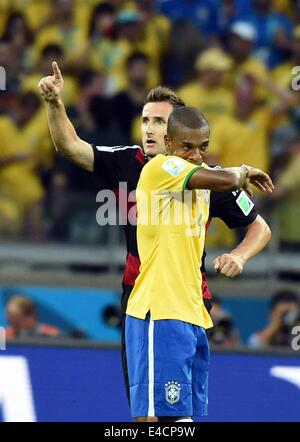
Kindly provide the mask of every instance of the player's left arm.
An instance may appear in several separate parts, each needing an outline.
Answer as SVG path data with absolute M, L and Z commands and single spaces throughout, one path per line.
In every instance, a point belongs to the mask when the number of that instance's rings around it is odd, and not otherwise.
M 242 273 L 244 266 L 248 260 L 255 256 L 267 245 L 271 238 L 271 231 L 265 220 L 259 215 L 257 215 L 256 219 L 246 227 L 246 235 L 239 245 L 229 253 L 226 253 L 219 256 L 213 261 L 215 270 L 224 275 L 232 278 Z

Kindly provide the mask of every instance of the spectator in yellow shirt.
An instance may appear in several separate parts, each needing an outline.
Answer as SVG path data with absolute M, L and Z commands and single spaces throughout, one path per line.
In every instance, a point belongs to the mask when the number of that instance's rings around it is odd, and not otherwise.
M 76 19 L 75 14 L 76 11 L 74 6 L 75 4 L 73 0 L 51 0 L 52 8 L 52 14 L 49 18 L 49 24 L 37 33 L 34 45 L 35 55 L 36 59 L 38 59 L 42 50 L 47 44 L 54 43 L 62 46 L 66 59 L 65 61 L 69 63 L 73 62 L 76 58 L 83 50 L 86 44 L 86 38 L 84 32 L 84 27 L 80 25 Z
M 44 121 L 39 118 L 40 100 L 34 93 L 28 93 L 21 97 L 15 115 L 15 122 L 7 117 L 1 117 L 0 122 L 0 143 L 1 147 L 0 160 L 0 164 L 2 163 L 0 170 L 0 181 L 1 195 L 15 204 L 18 208 L 18 223 L 23 225 L 25 236 L 35 239 L 40 238 L 42 234 L 41 207 L 41 202 L 44 195 L 44 191 L 37 171 L 43 156 L 43 149 L 48 136 L 49 145 L 48 150 L 50 145 L 48 131 Z
M 134 11 L 129 10 L 127 11 L 121 11 L 117 17 L 117 28 L 119 43 L 119 48 L 120 52 L 114 67 L 113 73 L 116 83 L 116 90 L 120 90 L 127 87 L 126 62 L 130 55 L 135 52 L 143 52 L 149 59 L 149 81 L 148 88 L 151 88 L 160 82 L 161 45 L 157 35 L 150 34 L 138 13 Z
M 230 34 L 228 44 L 228 50 L 232 60 L 232 66 L 226 77 L 227 84 L 231 87 L 234 87 L 239 76 L 247 74 L 250 74 L 265 80 L 269 77 L 268 71 L 262 62 L 254 58 L 251 54 L 253 50 L 256 39 L 256 30 L 250 23 L 243 21 L 238 21 L 233 23 L 230 29 Z M 262 98 L 265 99 L 265 91 L 258 87 L 255 92 Z
M 8 17 L 5 29 L 4 28 L 3 39 L 10 42 L 14 55 L 18 61 L 18 66 L 20 70 L 29 70 L 32 66 L 32 59 L 30 46 L 33 40 L 33 34 L 30 30 L 23 14 L 19 12 L 12 12 Z
M 212 131 L 210 147 L 210 161 L 219 164 L 224 168 L 231 164 L 236 166 L 242 163 L 261 168 L 268 171 L 270 165 L 269 142 L 269 133 L 276 120 L 277 116 L 285 110 L 291 102 L 292 98 L 291 94 L 287 91 L 280 89 L 274 84 L 257 77 L 244 76 L 238 82 L 235 91 L 235 107 L 234 114 L 225 116 L 219 119 Z M 257 84 L 269 89 L 280 98 L 279 106 L 274 108 L 269 106 L 259 106 L 257 103 L 257 98 L 255 94 L 255 85 Z
M 232 61 L 221 49 L 213 48 L 205 51 L 199 55 L 196 61 L 196 68 L 198 75 L 195 80 L 179 89 L 178 93 L 189 106 L 195 107 L 204 113 L 211 127 L 220 116 L 228 114 L 233 111 L 233 95 L 230 89 L 225 87 L 223 82 L 224 74 L 231 69 Z
M 292 82 L 296 75 L 299 74 L 299 70 L 294 73 L 292 71 L 294 67 L 300 66 L 300 25 L 295 27 L 293 33 L 293 37 L 291 43 L 291 56 L 289 60 L 281 64 L 272 71 L 273 80 L 277 83 L 282 87 L 289 88 L 287 87 L 292 87 Z
M 140 0 L 137 2 L 137 6 L 142 22 L 145 25 L 148 35 L 156 35 L 160 43 L 162 53 L 165 53 L 168 48 L 170 34 L 171 28 L 171 23 L 169 19 L 164 15 L 159 13 L 156 9 L 156 0 Z

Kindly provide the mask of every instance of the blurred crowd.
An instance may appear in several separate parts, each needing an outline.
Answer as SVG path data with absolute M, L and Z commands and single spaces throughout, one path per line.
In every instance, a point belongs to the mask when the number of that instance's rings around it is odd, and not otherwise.
M 252 330 L 252 334 L 246 336 L 244 331 L 237 326 L 237 317 L 224 307 L 223 300 L 215 295 L 211 312 L 214 327 L 207 331 L 210 343 L 219 348 L 233 349 L 245 345 L 253 349 L 263 350 L 268 348 L 287 349 L 294 349 L 292 341 L 299 342 L 300 324 L 300 300 L 299 293 L 292 290 L 284 289 L 273 293 L 269 301 L 269 317 L 265 319 L 265 323 L 259 331 Z M 70 338 L 81 339 L 85 338 L 90 339 L 88 330 L 84 330 L 76 324 L 69 324 L 63 321 L 61 317 L 55 313 L 55 309 L 48 303 L 46 309 L 43 304 L 22 293 L 12 291 L 5 303 L 6 331 L 7 341 L 25 338 L 48 338 L 63 339 Z M 121 333 L 122 314 L 118 305 L 107 305 L 99 317 L 100 322 L 106 326 L 117 329 Z M 242 339 L 241 334 L 244 334 L 244 339 Z M 84 311 L 81 316 L 84 317 Z
M 55 155 L 48 129 L 45 109 L 37 90 L 39 79 L 51 73 L 51 61 L 57 61 L 64 75 L 64 101 L 69 116 L 81 138 L 100 145 L 140 144 L 140 114 L 146 94 L 151 87 L 162 84 L 172 87 L 189 105 L 202 109 L 211 126 L 211 138 L 208 161 L 225 166 L 245 163 L 262 168 L 272 174 L 277 188 L 272 199 L 258 201 L 260 210 L 265 210 L 278 220 L 281 248 L 299 251 L 300 241 L 300 105 L 300 0 L 110 0 L 0 0 L 0 66 L 5 69 L 5 87 L 0 89 L 0 237 L 36 240 L 57 239 L 69 241 L 79 236 L 81 223 L 86 224 L 83 215 L 72 216 L 80 211 L 89 212 L 88 201 L 94 201 L 99 185 L 91 176 Z M 215 236 L 215 246 L 224 239 L 224 235 Z M 94 224 L 94 207 L 91 217 Z

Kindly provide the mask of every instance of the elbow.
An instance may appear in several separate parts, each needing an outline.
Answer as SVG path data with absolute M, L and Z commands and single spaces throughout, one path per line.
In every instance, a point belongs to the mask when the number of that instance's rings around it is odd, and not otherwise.
M 76 149 L 76 141 L 72 143 L 71 143 L 67 141 L 63 142 L 56 142 L 54 143 L 55 149 L 56 152 L 61 155 L 66 157 L 70 157 Z
M 260 237 L 262 239 L 260 240 L 264 247 L 270 242 L 272 235 L 271 229 L 270 228 L 266 221 L 259 215 L 258 215 L 256 219 L 253 223 L 253 224 L 257 226 L 256 229 L 256 237 Z
M 270 228 L 266 221 L 260 216 L 258 214 L 258 222 L 260 222 L 261 226 L 262 230 L 263 228 L 263 232 L 264 240 L 265 244 L 268 244 L 271 239 L 272 235 L 271 229 Z
M 266 244 L 268 244 L 270 242 L 272 235 L 271 229 L 270 228 L 266 222 L 265 229 L 265 236 Z

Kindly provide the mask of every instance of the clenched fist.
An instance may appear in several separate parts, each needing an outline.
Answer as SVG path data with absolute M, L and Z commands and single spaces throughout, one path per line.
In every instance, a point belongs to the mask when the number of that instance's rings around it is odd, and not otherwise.
M 53 75 L 42 78 L 38 84 L 38 88 L 43 99 L 48 102 L 57 103 L 61 99 L 61 95 L 63 90 L 63 78 L 60 70 L 57 63 L 54 61 L 52 64 L 53 71 Z

